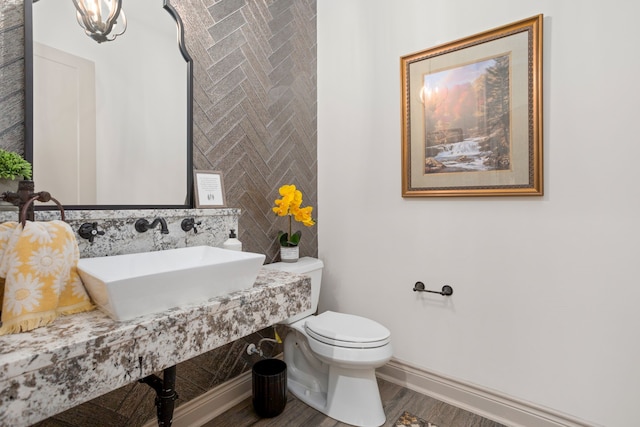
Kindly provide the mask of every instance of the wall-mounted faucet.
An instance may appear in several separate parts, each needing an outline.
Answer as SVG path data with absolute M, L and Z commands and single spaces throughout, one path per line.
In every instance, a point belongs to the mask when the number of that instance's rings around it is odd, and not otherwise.
M 197 235 L 198 229 L 197 231 L 196 225 L 200 225 L 201 221 L 196 222 L 194 218 L 184 218 L 181 223 L 181 227 L 183 231 L 187 232 L 193 229 L 194 233 L 196 233 Z
M 149 223 L 149 221 L 143 218 L 137 220 L 135 224 L 135 229 L 139 232 L 145 232 L 150 229 L 155 228 L 159 223 L 161 226 L 161 234 L 170 234 L 165 219 L 160 217 L 154 219 L 152 223 Z
M 100 236 L 105 234 L 105 231 L 98 230 L 97 221 L 92 223 L 83 223 L 78 231 L 79 236 L 85 239 L 89 240 L 90 243 L 93 243 L 95 237 Z

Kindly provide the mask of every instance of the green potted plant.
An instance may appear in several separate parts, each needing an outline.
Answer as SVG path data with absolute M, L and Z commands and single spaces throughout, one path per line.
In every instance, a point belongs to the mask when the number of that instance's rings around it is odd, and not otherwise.
M 22 179 L 30 179 L 32 176 L 32 165 L 19 154 L 18 153 L 0 149 L 0 195 L 6 192 L 16 192 L 18 188 L 18 182 Z M 14 208 L 12 204 L 2 201 L 2 205 L 5 207 Z
M 19 154 L 1 149 L 0 150 L 0 179 L 14 180 L 18 179 L 30 179 L 32 175 L 32 165 Z

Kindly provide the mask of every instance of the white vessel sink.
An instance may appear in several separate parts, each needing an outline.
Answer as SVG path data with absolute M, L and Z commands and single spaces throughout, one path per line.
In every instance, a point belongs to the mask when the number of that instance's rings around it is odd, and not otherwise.
M 265 255 L 247 252 L 242 252 L 207 246 L 198 246 L 143 253 L 79 259 L 78 272 L 94 303 L 116 321 L 128 320 L 142 315 L 164 311 L 168 309 L 194 303 L 202 303 L 212 298 L 236 291 L 252 287 L 259 271 L 265 260 Z

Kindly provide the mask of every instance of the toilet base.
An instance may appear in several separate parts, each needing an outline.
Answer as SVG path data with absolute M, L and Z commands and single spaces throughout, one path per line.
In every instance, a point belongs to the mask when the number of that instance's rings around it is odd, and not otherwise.
M 291 329 L 284 341 L 284 358 L 288 368 L 287 382 L 289 391 L 301 401 L 331 418 L 341 422 L 360 427 L 378 427 L 383 425 L 386 421 L 375 373 L 375 369 L 385 364 L 392 357 L 392 348 L 390 342 L 381 347 L 360 349 L 332 346 L 309 337 L 305 331 L 306 320 L 304 319 L 289 325 Z
M 346 369 L 336 366 L 330 366 L 329 371 L 328 388 L 327 393 L 320 391 L 311 391 L 290 377 L 288 379 L 288 387 L 290 392 L 300 400 L 305 403 L 332 418 L 345 423 L 361 427 L 377 427 L 383 425 L 386 419 L 383 409 L 374 369 L 364 369 L 360 370 Z

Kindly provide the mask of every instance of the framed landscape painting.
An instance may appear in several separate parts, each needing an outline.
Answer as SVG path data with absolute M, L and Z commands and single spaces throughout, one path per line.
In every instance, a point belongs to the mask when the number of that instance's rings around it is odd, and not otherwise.
M 542 157 L 542 14 L 509 25 L 402 57 L 401 62 L 402 109 L 402 197 L 449 196 L 518 196 L 543 194 Z

